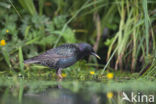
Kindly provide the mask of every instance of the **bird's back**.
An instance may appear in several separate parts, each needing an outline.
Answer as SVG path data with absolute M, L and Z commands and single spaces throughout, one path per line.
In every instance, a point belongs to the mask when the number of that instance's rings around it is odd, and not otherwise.
M 62 56 L 66 57 L 64 56 L 68 57 L 71 56 L 75 54 L 76 51 L 76 54 L 79 50 L 79 49 L 76 44 L 65 44 L 60 46 L 56 48 L 54 48 L 49 50 L 44 53 L 43 54 L 43 55 L 50 54 L 56 54 Z

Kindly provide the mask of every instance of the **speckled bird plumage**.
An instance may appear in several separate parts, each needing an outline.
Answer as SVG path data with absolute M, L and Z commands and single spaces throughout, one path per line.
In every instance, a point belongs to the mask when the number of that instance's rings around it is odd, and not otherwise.
M 86 43 L 77 43 L 75 44 L 65 44 L 60 46 L 56 48 L 51 49 L 47 51 L 42 54 L 31 58 L 24 61 L 25 64 L 33 64 L 31 63 L 39 64 L 50 67 L 51 68 L 59 70 L 59 69 L 63 70 L 62 69 L 70 66 L 77 62 L 77 61 L 90 54 L 93 52 L 94 52 L 92 47 L 90 47 L 92 46 Z

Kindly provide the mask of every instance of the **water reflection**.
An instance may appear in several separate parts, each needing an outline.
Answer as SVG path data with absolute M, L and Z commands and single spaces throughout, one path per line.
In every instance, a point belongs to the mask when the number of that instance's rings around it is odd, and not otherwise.
M 37 81 L 35 82 L 31 81 L 28 83 L 23 80 L 19 80 L 19 82 L 10 86 L 6 86 L 0 87 L 0 104 L 49 104 L 112 104 L 124 104 L 131 103 L 130 101 L 142 101 L 140 100 L 142 96 L 143 95 L 147 95 L 147 99 L 148 101 L 152 101 L 151 97 L 148 95 L 154 95 L 155 90 L 153 91 L 150 89 L 145 91 L 139 90 L 137 89 L 140 89 L 142 85 L 137 88 L 132 90 L 133 89 L 130 90 L 131 87 L 124 87 L 122 86 L 118 87 L 119 90 L 115 90 L 116 87 L 111 84 L 101 83 L 93 82 L 95 81 L 89 82 L 79 82 L 73 81 L 65 82 L 64 80 L 62 84 L 61 81 L 57 81 L 57 83 L 50 81 L 45 81 L 41 82 Z M 128 101 L 122 101 L 124 91 L 130 100 Z M 115 89 L 111 91 L 104 91 L 110 87 L 113 86 L 112 89 Z M 132 93 L 135 97 L 136 94 L 136 100 L 135 99 L 131 100 Z M 129 90 L 120 90 L 122 89 L 127 89 L 129 88 Z M 142 100 L 146 101 L 146 97 Z M 150 88 L 155 88 L 154 86 Z
M 77 93 L 75 93 L 69 90 L 61 88 L 62 89 L 54 88 L 49 88 L 44 91 L 39 93 L 34 93 L 28 92 L 30 93 L 24 93 L 22 100 L 22 102 L 20 103 L 27 104 L 101 104 L 105 102 L 106 98 L 104 94 L 92 93 L 84 91 L 83 90 Z M 1 102 L 1 104 L 15 104 L 19 103 L 18 98 L 10 94 L 8 96 L 7 95 L 5 100 L 4 98 Z

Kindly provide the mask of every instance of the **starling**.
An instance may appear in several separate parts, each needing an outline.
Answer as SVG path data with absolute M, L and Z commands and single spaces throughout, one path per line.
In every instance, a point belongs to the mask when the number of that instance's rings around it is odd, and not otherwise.
M 76 43 L 74 44 L 65 44 L 60 46 L 56 48 L 51 49 L 45 52 L 44 53 L 37 56 L 31 58 L 24 61 L 25 64 L 39 64 L 50 67 L 51 68 L 56 69 L 56 73 L 59 78 L 62 79 L 61 72 L 62 69 L 70 66 L 77 62 L 78 60 L 82 59 L 86 56 L 91 55 L 93 55 L 100 59 L 100 58 L 94 51 L 91 45 L 90 45 L 86 43 Z

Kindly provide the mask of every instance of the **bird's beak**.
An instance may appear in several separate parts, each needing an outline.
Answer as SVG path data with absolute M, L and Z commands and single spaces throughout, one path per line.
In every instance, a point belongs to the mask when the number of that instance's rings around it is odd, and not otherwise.
M 99 59 L 101 59 L 100 56 L 99 57 L 96 53 L 92 52 L 91 54 L 98 58 Z

